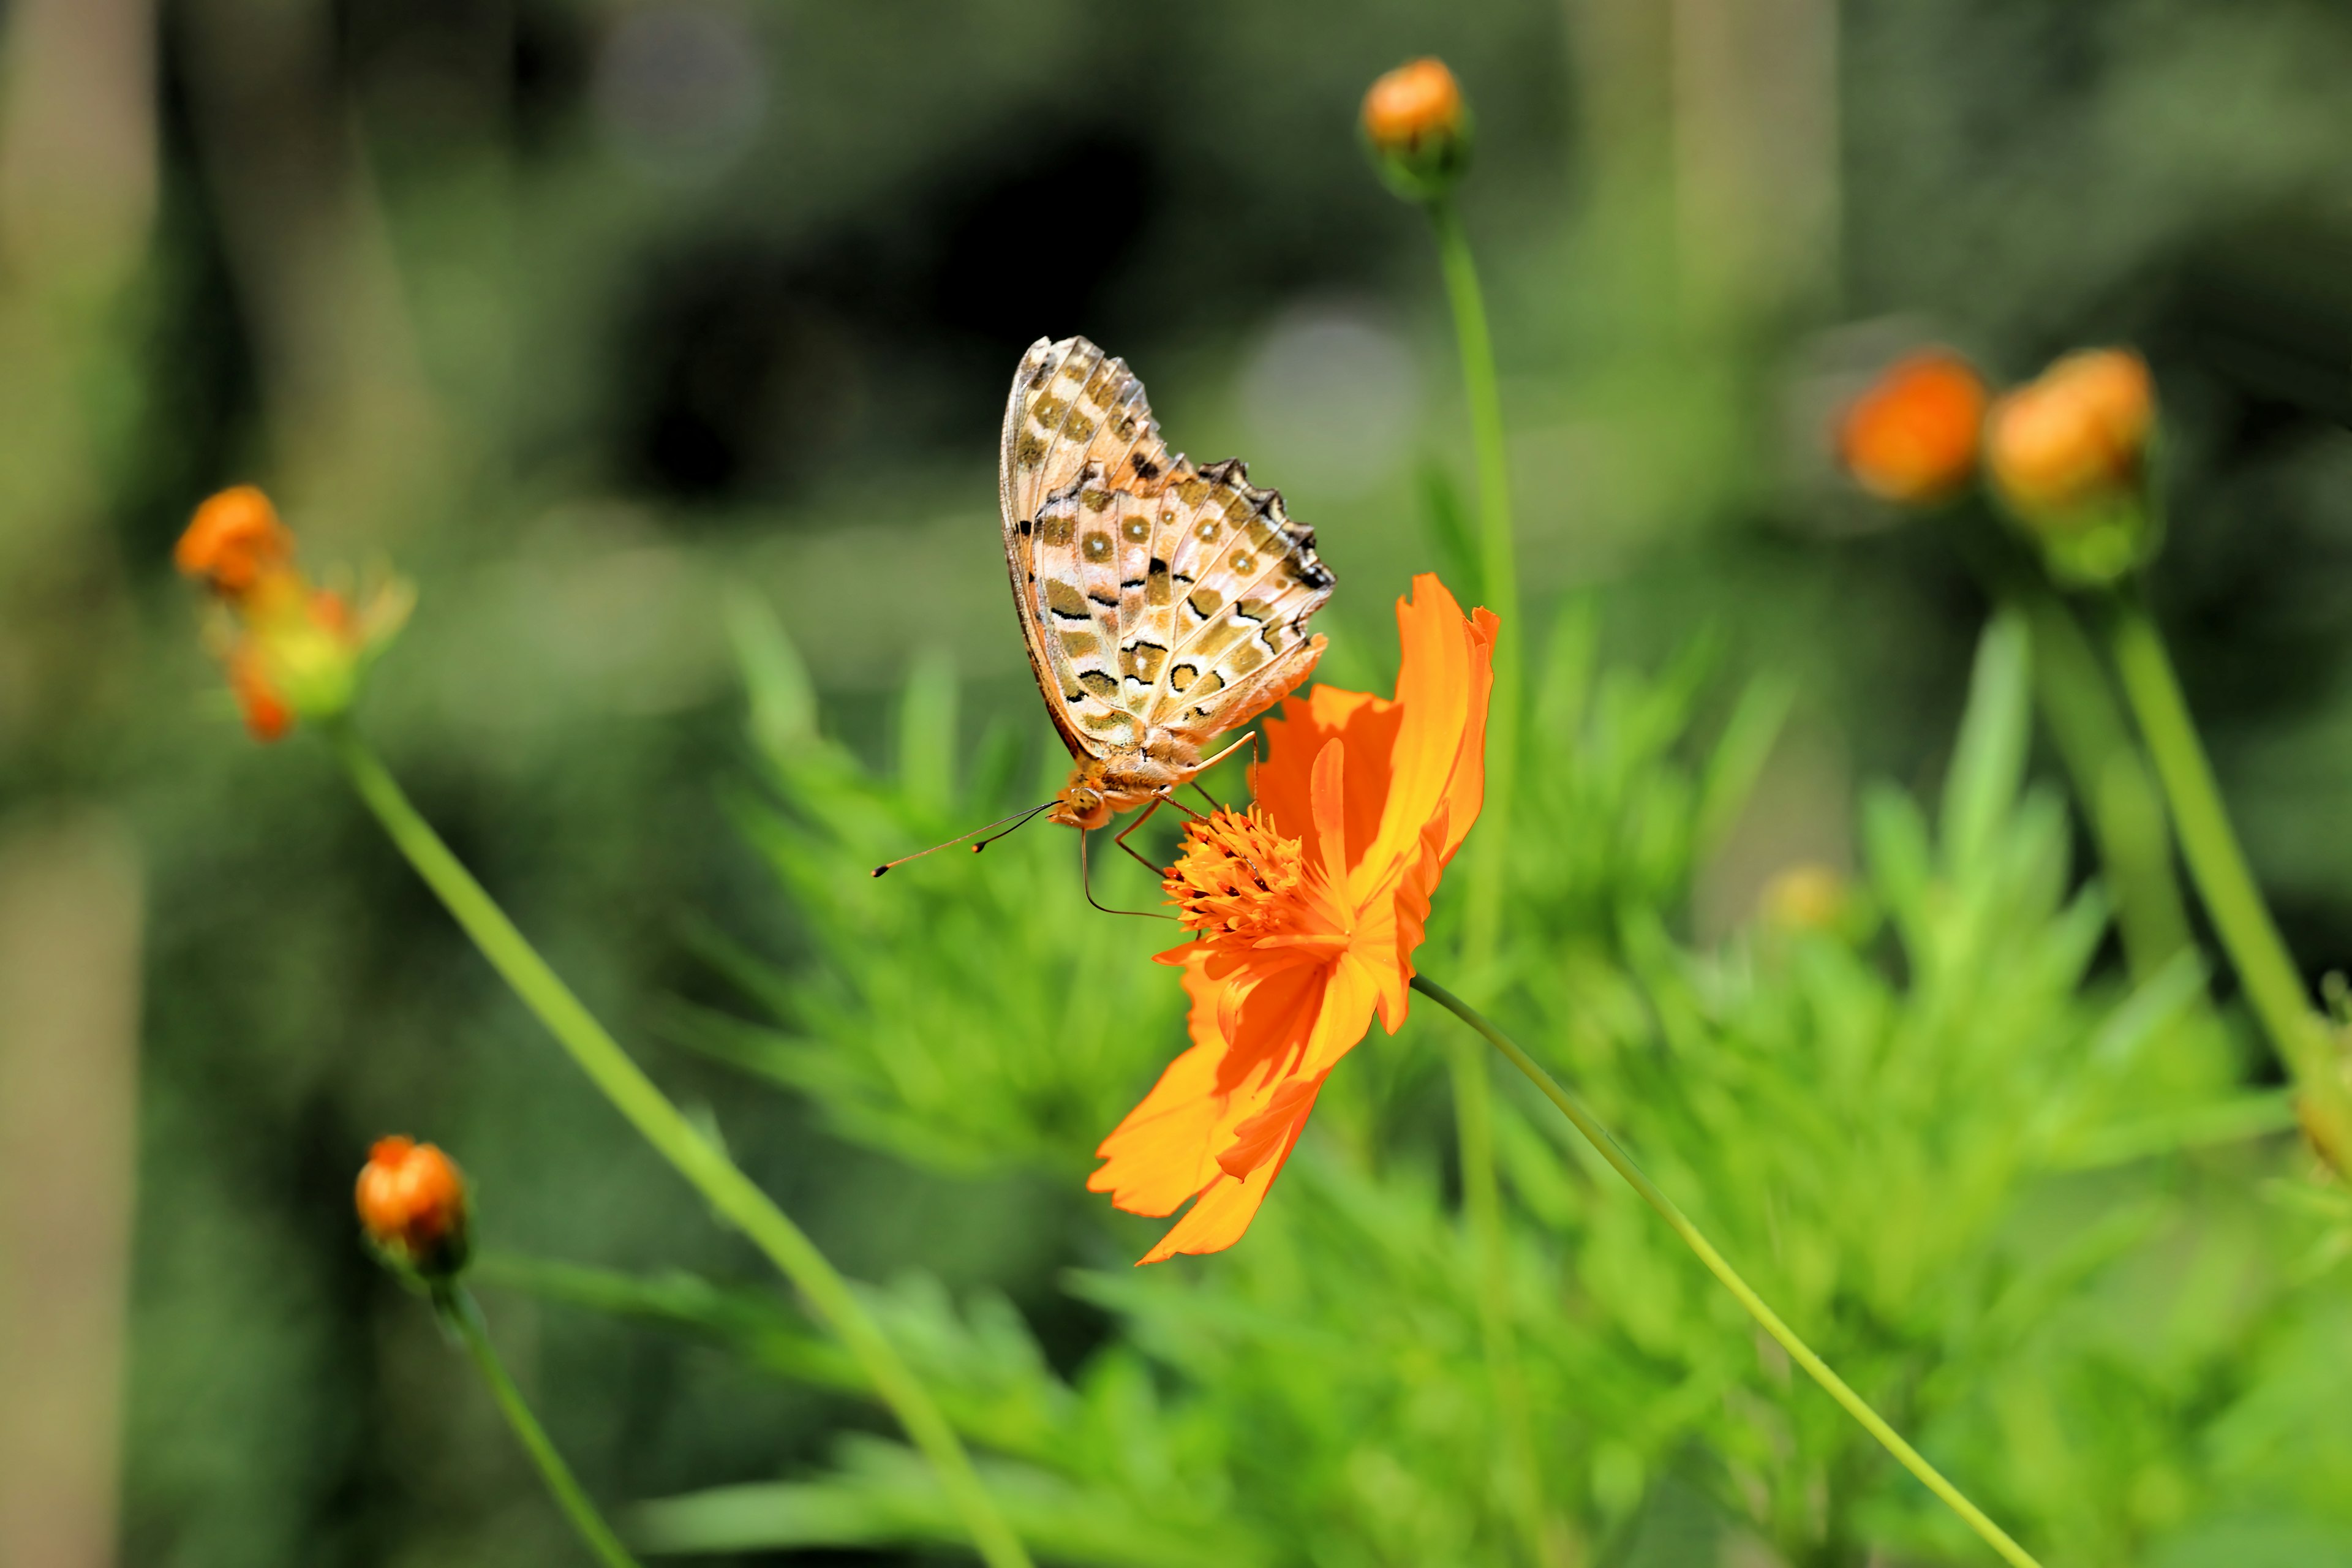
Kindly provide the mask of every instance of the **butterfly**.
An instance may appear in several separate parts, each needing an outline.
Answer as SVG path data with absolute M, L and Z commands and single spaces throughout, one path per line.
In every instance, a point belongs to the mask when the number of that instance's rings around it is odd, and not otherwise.
M 1332 593 L 1336 578 L 1316 554 L 1314 530 L 1287 518 L 1279 492 L 1253 486 L 1240 458 L 1197 466 L 1165 444 L 1138 377 L 1084 337 L 1038 341 L 1024 353 L 1010 390 L 1003 429 L 999 496 L 1008 574 L 1034 679 L 1075 765 L 1067 784 L 1045 809 L 1049 820 L 1088 830 L 1135 806 L 1156 805 L 1224 754 L 1204 755 L 1210 742 L 1271 707 L 1307 678 L 1327 645 L 1307 624 Z

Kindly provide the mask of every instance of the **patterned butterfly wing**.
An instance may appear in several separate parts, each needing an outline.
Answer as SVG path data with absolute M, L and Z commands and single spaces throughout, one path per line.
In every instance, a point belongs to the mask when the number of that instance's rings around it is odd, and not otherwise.
M 1246 721 L 1303 680 L 1324 644 L 1306 632 L 1307 618 L 1329 596 L 1333 579 L 1314 553 L 1312 531 L 1286 519 L 1278 494 L 1251 487 L 1238 460 L 1198 469 L 1162 443 L 1139 381 L 1082 338 L 1033 345 L 1015 377 L 1005 418 L 1000 490 L 1008 567 L 1040 690 L 1073 756 L 1105 758 L 1125 750 L 1151 746 L 1179 771 L 1192 766 L 1208 737 Z
M 1326 640 L 1307 631 L 1309 618 L 1331 595 L 1335 579 L 1315 552 L 1313 529 L 1287 519 L 1279 492 L 1250 486 L 1244 463 L 1233 459 L 1199 469 L 1169 487 L 1160 498 L 1161 530 L 1152 567 L 1167 578 L 1166 651 L 1137 705 L 1145 724 L 1173 731 L 1197 747 L 1220 731 L 1246 723 L 1303 680 L 1319 657 Z
M 1106 657 L 1116 659 L 1117 630 L 1097 625 L 1103 605 L 1087 604 L 1079 565 L 1076 519 L 1082 489 L 1108 492 L 1101 477 L 1115 468 L 1146 489 L 1164 481 L 1174 463 L 1151 416 L 1142 384 L 1123 364 L 1081 337 L 1055 342 L 1041 338 L 1024 356 L 1008 397 L 1001 447 L 1000 503 L 1008 571 L 1034 672 L 1055 722 L 1072 755 L 1102 757 L 1139 739 L 1134 718 L 1102 689 Z M 1091 466 L 1097 477 L 1090 488 L 1076 483 Z M 1050 517 L 1043 516 L 1056 495 L 1063 499 Z

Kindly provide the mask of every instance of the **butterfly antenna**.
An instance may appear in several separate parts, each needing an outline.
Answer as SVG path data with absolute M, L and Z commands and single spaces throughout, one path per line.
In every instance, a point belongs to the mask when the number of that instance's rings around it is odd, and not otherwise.
M 1019 830 L 1053 805 L 1054 801 L 1050 800 L 1018 815 L 1019 819 L 1011 826 L 973 842 L 971 847 L 972 853 L 978 854 L 995 842 Z
M 1019 826 L 1054 804 L 1052 799 L 1036 806 L 1016 812 L 920 851 L 891 860 L 875 868 L 871 875 L 878 878 L 898 866 L 940 851 L 979 835 L 987 834 L 1007 823 Z M 972 846 L 975 854 L 993 839 L 985 839 Z

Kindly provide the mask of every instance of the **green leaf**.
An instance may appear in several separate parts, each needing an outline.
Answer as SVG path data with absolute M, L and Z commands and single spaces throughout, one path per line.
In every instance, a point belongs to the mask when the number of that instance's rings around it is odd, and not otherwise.
M 780 762 L 809 746 L 816 738 L 816 698 L 805 664 L 772 607 L 754 591 L 738 585 L 727 595 L 722 610 L 745 681 L 748 707 L 747 727 L 755 743 L 770 757 Z
M 2022 616 L 2005 609 L 1990 621 L 1978 645 L 1969 693 L 1945 789 L 1941 826 L 1942 850 L 1947 866 L 1968 866 L 1987 851 L 1996 826 L 2016 800 L 2022 780 L 2031 731 L 2030 638 Z

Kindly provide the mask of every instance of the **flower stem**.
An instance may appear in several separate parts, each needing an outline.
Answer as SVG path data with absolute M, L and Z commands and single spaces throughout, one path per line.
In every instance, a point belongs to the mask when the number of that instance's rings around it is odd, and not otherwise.
M 1607 1129 L 1526 1052 L 1469 1005 L 1426 976 L 1415 976 L 1411 985 L 1450 1011 L 1491 1043 L 1554 1104 L 1589 1142 L 1623 1177 L 1789 1355 L 1900 1463 L 1949 1507 L 2013 1568 L 2039 1568 L 2037 1561 L 1929 1463 L 1806 1344 L 1739 1275 L 1671 1199 L 1632 1161 Z
M 2161 795 L 2146 759 L 2129 733 L 2108 678 L 2075 616 L 2056 595 L 2039 584 L 2020 584 L 2011 595 L 2025 615 L 2031 631 L 2036 687 L 2051 735 L 2086 815 L 2116 904 L 2118 927 L 2129 968 L 2137 979 L 2152 976 L 2191 943 L 2189 927 L 2173 863 L 2170 836 Z
M 2327 1026 L 2311 1005 L 2306 990 L 2245 860 L 2160 635 L 2135 586 L 2114 590 L 2104 608 L 2110 651 L 2168 802 L 2185 859 L 2221 942 L 2230 955 L 2252 1007 L 2295 1079 L 2306 1126 L 2324 1155 L 2338 1172 L 2352 1173 L 2352 1106 Z
M 1428 202 L 1457 342 L 1477 468 L 1479 597 L 1499 620 L 1487 720 L 1483 805 L 1471 848 L 1462 957 L 1466 972 L 1484 975 L 1493 963 L 1498 944 L 1518 740 L 1522 661 L 1515 537 L 1499 391 L 1485 305 L 1465 229 L 1449 196 Z M 1504 1490 L 1533 1563 L 1549 1560 L 1532 1426 L 1507 1313 L 1507 1259 L 1492 1140 L 1491 1083 L 1484 1054 L 1465 1043 L 1450 1062 L 1466 1218 L 1478 1258 L 1482 1340 L 1496 1391 L 1506 1451 Z
M 1480 598 L 1501 622 L 1493 658 L 1493 684 L 1486 737 L 1485 795 L 1472 851 L 1465 912 L 1465 963 L 1475 974 L 1492 963 L 1499 935 L 1519 736 L 1524 630 L 1520 625 L 1515 536 L 1499 391 L 1483 297 L 1465 230 L 1450 198 L 1428 204 L 1451 308 L 1473 434 L 1478 480 Z
M 481 1373 L 502 1414 L 541 1473 L 547 1487 L 592 1552 L 608 1568 L 638 1568 L 636 1562 L 588 1499 L 572 1472 L 534 1415 L 492 1345 L 475 1300 L 463 1286 L 445 1280 L 432 1286 L 432 1300 L 437 1315 L 463 1342 Z
M 771 1259 L 833 1331 L 936 1472 L 940 1487 L 990 1568 L 1030 1568 L 1030 1559 L 988 1495 L 961 1444 L 927 1392 L 837 1270 L 801 1229 L 668 1100 L 571 991 L 415 808 L 392 776 L 346 722 L 325 726 L 327 736 L 360 795 L 397 847 L 494 967 L 622 1114 L 709 1202 Z

